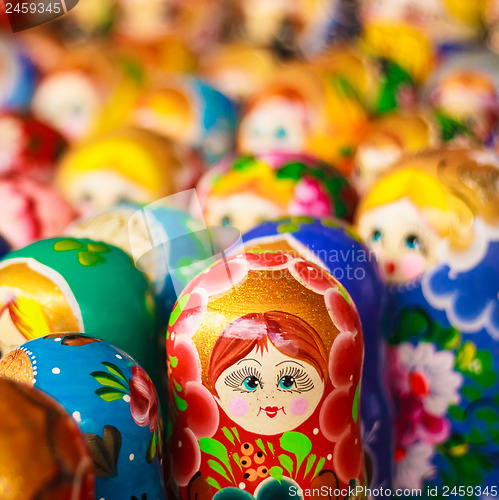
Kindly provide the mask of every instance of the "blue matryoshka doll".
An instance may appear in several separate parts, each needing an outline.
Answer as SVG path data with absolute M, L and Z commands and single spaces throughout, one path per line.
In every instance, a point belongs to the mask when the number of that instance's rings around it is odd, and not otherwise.
M 263 223 L 243 235 L 245 251 L 277 250 L 297 254 L 324 268 L 343 285 L 351 296 L 358 310 L 364 332 L 365 352 L 361 397 L 361 415 L 368 485 L 373 488 L 391 486 L 392 476 L 393 430 L 392 414 L 383 377 L 383 372 L 385 345 L 381 332 L 382 318 L 386 301 L 385 287 L 381 279 L 374 256 L 366 247 L 352 228 L 345 224 L 333 219 L 322 219 L 307 217 L 291 217 Z

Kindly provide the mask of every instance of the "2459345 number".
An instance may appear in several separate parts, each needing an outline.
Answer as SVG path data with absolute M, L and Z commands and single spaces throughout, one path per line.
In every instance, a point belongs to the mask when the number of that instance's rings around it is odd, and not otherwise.
M 449 496 L 478 496 L 476 497 L 487 496 L 496 497 L 498 493 L 498 488 L 495 486 L 479 487 L 481 486 L 473 486 L 455 486 L 452 488 L 448 486 L 443 486 L 442 489 L 443 491 L 442 496 L 446 497 Z
M 7 14 L 17 13 L 21 14 L 27 14 L 29 13 L 34 14 L 51 13 L 58 14 L 62 12 L 61 3 L 47 3 L 47 4 L 40 2 L 26 2 L 17 4 L 9 3 L 5 4 Z

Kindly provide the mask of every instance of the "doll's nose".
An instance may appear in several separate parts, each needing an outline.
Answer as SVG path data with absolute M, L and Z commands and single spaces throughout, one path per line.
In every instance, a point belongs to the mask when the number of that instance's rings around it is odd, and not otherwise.
M 385 271 L 387 275 L 391 275 L 395 272 L 396 268 L 396 264 L 392 261 L 387 261 L 385 264 Z

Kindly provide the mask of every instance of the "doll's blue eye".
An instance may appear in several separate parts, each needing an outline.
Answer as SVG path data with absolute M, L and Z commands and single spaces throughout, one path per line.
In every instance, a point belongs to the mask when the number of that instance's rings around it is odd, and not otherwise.
M 373 242 L 377 242 L 381 240 L 381 237 L 382 235 L 380 230 L 374 230 L 372 234 L 371 238 Z
M 281 139 L 283 139 L 287 137 L 287 132 L 285 128 L 284 127 L 280 127 L 276 130 L 275 134 L 276 138 Z
M 222 219 L 222 225 L 225 226 L 229 226 L 231 224 L 231 220 L 229 216 L 224 216 Z
M 243 384 L 244 388 L 249 391 L 255 391 L 259 386 L 259 381 L 257 377 L 253 376 L 249 376 L 244 379 Z
M 296 384 L 294 377 L 293 377 L 289 375 L 284 375 L 279 381 L 279 385 L 278 383 L 279 388 L 287 390 L 293 388 Z
M 410 235 L 406 237 L 405 242 L 405 246 L 410 249 L 419 249 L 420 247 L 420 243 L 419 238 L 415 235 Z

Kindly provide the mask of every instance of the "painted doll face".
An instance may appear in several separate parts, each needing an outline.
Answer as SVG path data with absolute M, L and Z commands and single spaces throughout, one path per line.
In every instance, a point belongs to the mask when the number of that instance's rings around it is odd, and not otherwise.
M 278 34 L 284 20 L 295 12 L 297 2 L 292 0 L 241 0 L 240 5 L 244 14 L 245 24 L 245 30 L 250 40 L 258 44 L 265 45 L 269 44 Z
M 355 158 L 356 165 L 354 174 L 356 187 L 360 193 L 365 193 L 373 186 L 382 173 L 402 155 L 402 147 L 396 141 L 392 141 L 387 138 L 384 143 L 372 144 L 365 144 L 358 147 Z
M 257 154 L 271 151 L 292 152 L 302 152 L 305 148 L 307 136 L 306 118 L 303 104 L 296 100 L 291 100 L 275 96 L 258 105 L 243 118 L 240 131 L 240 144 L 243 151 Z
M 287 356 L 278 351 L 269 340 L 266 350 L 261 351 L 256 347 L 245 357 L 222 372 L 214 385 L 218 395 L 217 401 L 229 417 L 248 431 L 266 435 L 274 435 L 294 429 L 307 420 L 312 414 L 321 400 L 324 390 L 324 383 L 316 369 L 308 363 Z
M 277 218 L 284 215 L 283 210 L 276 204 L 256 194 L 243 192 L 224 197 L 212 196 L 207 203 L 205 213 L 206 222 L 210 225 L 214 226 L 221 225 L 229 225 L 237 228 L 239 231 L 244 232 L 266 220 Z
M 87 215 L 94 211 L 107 208 L 119 203 L 129 201 L 146 202 L 150 200 L 151 194 L 145 189 L 117 172 L 110 170 L 97 170 L 99 171 L 89 172 L 74 180 L 70 190 L 69 197 L 73 204 L 82 215 Z
M 399 283 L 410 281 L 416 279 L 428 268 L 436 262 L 436 248 L 442 237 L 429 223 L 418 209 L 408 200 L 404 199 L 369 211 L 362 215 L 359 222 L 359 232 L 376 255 L 387 281 Z
M 101 99 L 95 86 L 84 75 L 74 72 L 67 72 L 59 75 L 55 75 L 41 84 L 34 96 L 33 107 L 35 114 L 42 120 L 46 121 L 68 139 L 73 140 L 81 138 L 89 131 L 101 108 Z
M 369 20 L 378 20 L 382 21 L 389 20 L 413 26 L 422 31 L 432 40 L 440 41 L 438 40 L 468 38 L 470 29 L 456 17 L 451 14 L 446 0 L 362 0 L 362 6 L 365 13 L 365 17 Z
M 486 143 L 497 129 L 499 109 L 498 98 L 491 80 L 482 74 L 461 72 L 451 76 L 442 82 L 438 92 L 435 104 L 438 109 L 466 126 L 481 142 Z

